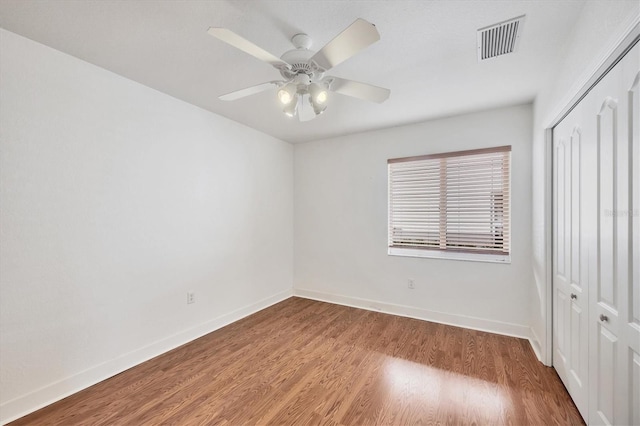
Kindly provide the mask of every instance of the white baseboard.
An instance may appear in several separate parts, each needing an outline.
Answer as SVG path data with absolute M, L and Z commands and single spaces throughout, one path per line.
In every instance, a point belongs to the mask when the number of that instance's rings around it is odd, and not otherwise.
M 298 288 L 293 290 L 294 296 L 352 307 L 423 320 L 470 329 L 527 339 L 531 342 L 531 328 L 527 326 L 497 321 L 462 315 L 446 313 L 419 308 L 348 296 L 320 292 Z
M 143 347 L 54 383 L 47 385 L 28 394 L 6 402 L 0 405 L 0 424 L 5 424 L 24 416 L 122 372 L 128 369 L 234 322 L 286 299 L 292 296 L 292 290 L 287 290 L 218 317 L 206 322 Z
M 530 329 L 530 336 L 529 341 L 532 348 L 536 356 L 540 362 L 546 365 L 543 358 L 542 354 L 541 341 L 535 332 L 535 331 L 532 326 Z

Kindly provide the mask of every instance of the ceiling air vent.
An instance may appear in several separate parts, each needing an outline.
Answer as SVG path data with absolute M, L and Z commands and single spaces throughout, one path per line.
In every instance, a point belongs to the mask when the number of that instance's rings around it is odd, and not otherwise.
M 525 15 L 518 17 L 489 26 L 482 28 L 477 31 L 477 39 L 478 61 L 482 61 L 506 54 L 514 52 L 518 44 L 524 21 Z

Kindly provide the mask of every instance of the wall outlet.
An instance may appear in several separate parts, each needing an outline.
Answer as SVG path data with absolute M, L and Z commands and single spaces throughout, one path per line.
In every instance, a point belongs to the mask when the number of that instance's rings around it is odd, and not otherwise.
M 195 293 L 193 292 L 187 292 L 187 304 L 191 304 L 195 303 Z
M 408 288 L 413 290 L 414 288 L 415 290 L 415 284 L 413 279 L 408 279 Z

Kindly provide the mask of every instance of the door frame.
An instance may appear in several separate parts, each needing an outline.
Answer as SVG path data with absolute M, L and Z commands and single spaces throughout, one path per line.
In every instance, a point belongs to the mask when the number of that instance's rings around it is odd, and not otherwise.
M 640 14 L 636 14 L 629 19 L 627 23 L 591 68 L 589 68 L 570 90 L 557 109 L 553 119 L 544 127 L 544 203 L 545 207 L 544 218 L 545 224 L 544 235 L 545 257 L 545 298 L 544 302 L 545 318 L 545 328 L 544 349 L 540 355 L 544 364 L 549 367 L 553 366 L 553 207 L 553 128 L 569 114 L 573 109 L 604 76 L 610 69 L 614 67 L 631 48 L 640 41 Z

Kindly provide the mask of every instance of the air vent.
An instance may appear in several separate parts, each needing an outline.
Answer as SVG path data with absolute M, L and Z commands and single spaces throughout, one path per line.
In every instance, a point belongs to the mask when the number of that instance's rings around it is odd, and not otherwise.
M 477 35 L 478 62 L 514 52 L 517 48 L 524 21 L 525 15 L 518 17 L 479 29 Z

